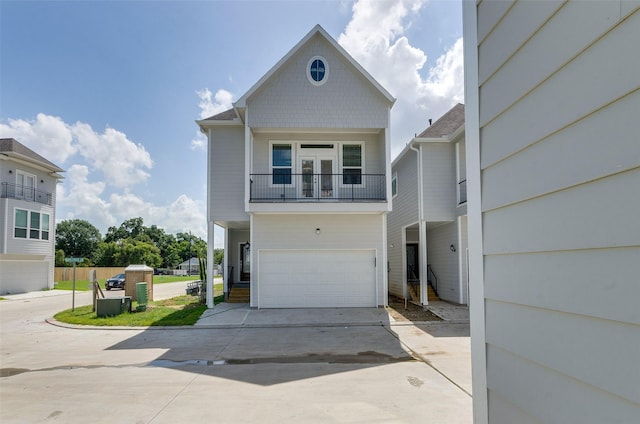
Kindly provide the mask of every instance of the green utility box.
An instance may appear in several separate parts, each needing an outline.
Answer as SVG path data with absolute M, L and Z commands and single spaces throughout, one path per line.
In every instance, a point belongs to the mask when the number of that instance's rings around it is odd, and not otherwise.
M 138 304 L 137 310 L 145 310 L 148 302 L 148 297 L 147 282 L 136 283 L 136 296 Z
M 131 312 L 131 296 L 126 296 L 122 298 L 101 298 L 97 299 L 96 312 L 97 317 L 102 317 L 115 316 L 120 314 L 124 312 Z

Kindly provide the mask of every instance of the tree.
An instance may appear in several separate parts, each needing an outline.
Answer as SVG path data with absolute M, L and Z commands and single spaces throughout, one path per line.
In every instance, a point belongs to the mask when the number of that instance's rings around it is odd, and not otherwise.
M 60 222 L 56 226 L 56 250 L 62 250 L 66 256 L 75 257 L 92 258 L 98 247 L 102 239 L 101 235 L 98 229 L 87 221 L 78 219 L 73 219 Z
M 224 255 L 224 249 L 220 248 L 216 248 L 215 250 L 214 248 L 214 264 L 218 265 L 223 263 Z

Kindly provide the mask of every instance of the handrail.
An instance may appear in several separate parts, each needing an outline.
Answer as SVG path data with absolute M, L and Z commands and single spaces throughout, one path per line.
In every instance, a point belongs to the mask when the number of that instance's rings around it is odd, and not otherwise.
M 433 289 L 437 297 L 438 295 L 437 290 L 438 280 L 437 282 L 437 277 L 430 264 L 428 264 L 427 267 L 427 279 L 428 283 L 430 283 Z
M 458 206 L 467 202 L 467 180 L 465 179 L 458 183 L 458 195 L 459 193 L 458 199 L 459 197 Z
M 1 183 L 0 198 L 10 198 L 34 202 L 43 204 L 53 206 L 53 195 L 52 193 L 36 189 L 28 186 L 5 182 Z
M 386 201 L 386 174 L 367 174 L 355 173 L 351 174 L 297 173 L 284 173 L 262 173 L 250 174 L 250 202 L 305 202 L 342 201 L 357 202 Z

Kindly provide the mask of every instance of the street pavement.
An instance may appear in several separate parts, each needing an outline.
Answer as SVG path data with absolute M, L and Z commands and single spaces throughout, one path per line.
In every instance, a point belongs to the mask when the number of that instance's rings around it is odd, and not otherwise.
M 257 310 L 235 305 L 218 305 L 196 326 L 185 328 L 111 329 L 79 329 L 51 324 L 51 317 L 57 312 L 72 307 L 69 292 L 54 291 L 6 297 L 10 300 L 0 301 L 0 423 L 58 422 L 65 423 L 179 423 L 183 422 L 250 423 L 326 423 L 472 423 L 469 339 L 469 325 L 461 320 L 414 325 L 390 320 L 384 309 L 276 310 Z M 156 299 L 183 294 L 187 283 L 155 285 L 153 293 Z M 76 306 L 91 303 L 90 293 L 76 292 Z M 108 296 L 122 295 L 121 291 L 109 291 Z M 234 313 L 237 318 L 221 318 Z

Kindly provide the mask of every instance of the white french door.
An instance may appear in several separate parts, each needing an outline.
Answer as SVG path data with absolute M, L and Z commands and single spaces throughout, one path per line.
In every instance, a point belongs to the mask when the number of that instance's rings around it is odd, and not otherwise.
M 323 198 L 326 199 L 334 197 L 334 159 L 330 157 L 310 156 L 304 156 L 300 158 L 301 181 L 299 197 L 305 199 Z
M 17 197 L 26 199 L 33 200 L 35 196 L 35 180 L 35 176 L 30 174 L 25 173 L 18 170 L 16 174 L 17 179 L 16 188 L 16 193 Z

